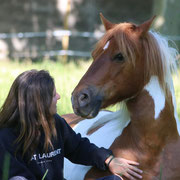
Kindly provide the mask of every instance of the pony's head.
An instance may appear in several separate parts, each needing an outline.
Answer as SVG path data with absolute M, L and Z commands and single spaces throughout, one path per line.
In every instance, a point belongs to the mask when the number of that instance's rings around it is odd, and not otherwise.
M 106 19 L 101 15 L 101 20 L 104 25 L 106 32 L 102 38 L 97 44 L 92 54 L 94 60 L 88 70 L 82 78 L 72 94 L 72 104 L 75 113 L 81 116 L 89 118 L 96 116 L 100 109 L 133 97 L 139 93 L 148 81 L 149 83 L 150 77 L 154 75 L 158 77 L 160 83 L 163 87 L 165 83 L 165 76 L 166 70 L 165 65 L 162 60 L 162 56 L 160 48 L 156 39 L 152 32 L 148 32 L 154 18 L 147 21 L 140 25 L 138 25 L 131 23 L 127 23 L 113 24 Z

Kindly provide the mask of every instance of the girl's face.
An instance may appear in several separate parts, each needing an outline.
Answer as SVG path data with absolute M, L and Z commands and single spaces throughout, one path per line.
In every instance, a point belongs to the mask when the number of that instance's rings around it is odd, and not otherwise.
M 50 108 L 50 113 L 53 115 L 57 113 L 57 102 L 60 98 L 60 96 L 56 91 L 56 87 L 55 87 L 53 92 L 53 96 L 52 101 Z

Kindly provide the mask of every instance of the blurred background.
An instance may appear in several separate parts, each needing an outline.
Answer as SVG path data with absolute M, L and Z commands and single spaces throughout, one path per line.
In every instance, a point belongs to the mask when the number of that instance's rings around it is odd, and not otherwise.
M 139 24 L 149 19 L 156 14 L 157 17 L 154 22 L 153 29 L 157 30 L 174 40 L 180 48 L 180 0 L 99 0 L 51 0 L 47 1 L 41 0 L 0 0 L 0 59 L 10 58 L 11 59 L 22 59 L 30 58 L 35 61 L 46 57 L 47 58 L 55 59 L 59 58 L 59 55 L 64 55 L 65 61 L 67 60 L 65 55 L 71 56 L 73 58 L 77 58 L 81 57 L 85 58 L 89 58 L 91 54 L 90 53 L 95 43 L 101 37 L 104 30 L 99 17 L 99 13 L 102 12 L 105 17 L 111 21 L 117 23 L 127 21 L 133 22 Z
M 0 0 L 0 105 L 2 105 L 12 83 L 18 74 L 27 69 L 45 69 L 49 71 L 55 79 L 57 84 L 57 88 L 61 95 L 61 104 L 58 108 L 60 114 L 72 112 L 70 97 L 72 91 L 92 61 L 91 56 L 91 52 L 95 44 L 105 32 L 99 16 L 100 11 L 109 20 L 114 23 L 127 22 L 132 22 L 138 24 L 142 23 L 147 20 L 156 15 L 152 28 L 166 36 L 174 41 L 179 49 L 180 47 L 180 0 L 48 0 Z M 180 116 L 180 84 L 176 78 L 176 93 L 178 104 L 177 109 Z

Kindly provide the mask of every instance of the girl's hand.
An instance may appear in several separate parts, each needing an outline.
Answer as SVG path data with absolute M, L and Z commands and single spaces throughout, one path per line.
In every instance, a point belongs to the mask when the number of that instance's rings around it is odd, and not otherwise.
M 111 172 L 116 175 L 121 176 L 123 175 L 124 176 L 131 180 L 142 179 L 142 176 L 141 175 L 143 171 L 137 168 L 136 166 L 140 165 L 139 164 L 139 163 L 122 158 L 113 158 L 113 156 L 109 156 L 111 157 L 107 158 L 105 162 Z

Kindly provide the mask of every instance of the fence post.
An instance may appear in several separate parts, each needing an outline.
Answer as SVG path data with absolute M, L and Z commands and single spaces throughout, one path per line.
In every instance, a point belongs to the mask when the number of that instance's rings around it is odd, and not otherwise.
M 66 9 L 64 19 L 63 25 L 64 23 L 64 29 L 67 30 L 69 29 L 68 22 L 68 20 L 71 8 L 71 0 L 66 0 Z M 62 37 L 62 44 L 63 50 L 67 51 L 69 47 L 69 37 L 70 36 L 66 35 Z M 67 52 L 65 55 L 64 54 L 62 60 L 64 64 L 65 63 L 67 62 L 67 57 L 68 59 Z

